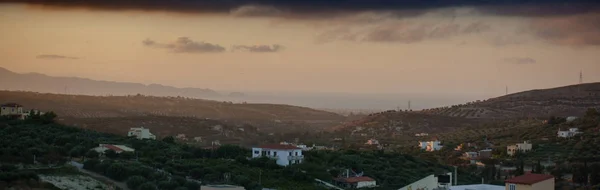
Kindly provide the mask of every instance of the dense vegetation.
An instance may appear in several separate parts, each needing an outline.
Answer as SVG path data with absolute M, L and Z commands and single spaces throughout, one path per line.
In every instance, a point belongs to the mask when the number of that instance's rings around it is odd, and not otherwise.
M 305 152 L 305 163 L 281 168 L 272 160 L 266 158 L 254 159 L 247 159 L 250 155 L 250 150 L 236 146 L 223 146 L 213 149 L 207 149 L 175 143 L 171 136 L 160 140 L 140 140 L 60 125 L 52 122 L 53 116 L 33 117 L 24 121 L 3 119 L 0 123 L 0 145 L 0 162 L 16 164 L 34 164 L 34 156 L 36 163 L 56 165 L 64 163 L 70 159 L 84 159 L 84 169 L 91 170 L 116 180 L 124 182 L 133 189 L 194 189 L 199 185 L 198 181 L 208 184 L 228 183 L 241 185 L 249 189 L 259 189 L 265 187 L 284 189 L 318 189 L 314 182 L 315 178 L 330 182 L 343 171 L 350 169 L 360 172 L 377 180 L 380 189 L 396 189 L 433 173 L 448 172 L 450 168 L 437 164 L 417 159 L 411 156 L 398 153 L 345 151 L 325 151 Z M 101 159 L 96 152 L 89 150 L 101 144 L 123 144 L 136 149 L 135 153 L 125 153 L 117 154 L 108 150 Z M 463 174 L 465 180 L 473 180 L 469 175 Z

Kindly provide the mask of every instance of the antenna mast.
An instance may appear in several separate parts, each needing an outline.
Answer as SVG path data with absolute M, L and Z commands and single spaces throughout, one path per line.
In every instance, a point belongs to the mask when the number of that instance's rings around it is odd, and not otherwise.
M 508 93 L 508 86 L 506 86 L 505 91 L 505 95 L 509 94 Z
M 582 71 L 580 71 L 579 80 L 579 84 L 582 84 L 583 82 L 583 76 Z
M 409 99 L 408 104 L 408 109 L 410 112 L 411 108 L 411 101 Z

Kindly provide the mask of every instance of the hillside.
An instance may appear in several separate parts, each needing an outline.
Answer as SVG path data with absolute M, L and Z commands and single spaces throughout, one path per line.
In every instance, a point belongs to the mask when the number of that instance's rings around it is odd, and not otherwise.
M 345 117 L 333 113 L 296 106 L 268 104 L 242 104 L 176 97 L 158 97 L 138 95 L 134 96 L 102 96 L 68 95 L 28 92 L 0 91 L 0 101 L 5 102 L 14 102 L 22 104 L 27 109 L 52 110 L 60 116 L 61 122 L 80 126 L 88 126 L 90 129 L 124 135 L 129 128 L 143 126 L 158 132 L 158 136 L 173 135 L 184 133 L 200 136 L 212 134 L 210 133 L 204 134 L 204 129 L 197 128 L 201 120 L 211 120 L 220 122 L 224 125 L 239 126 L 248 125 L 253 126 L 263 134 L 312 131 L 320 130 L 340 123 L 345 120 Z M 220 140 L 231 139 L 223 136 L 218 136 Z M 168 128 L 174 126 L 182 126 L 178 128 Z
M 316 122 L 334 120 L 343 120 L 344 117 L 333 113 L 302 107 L 286 105 L 264 104 L 236 104 L 228 102 L 221 102 L 205 100 L 176 97 L 159 97 L 138 95 L 134 96 L 101 96 L 69 95 L 27 92 L 5 91 L 0 91 L 0 99 L 4 102 L 16 102 L 24 105 L 26 109 L 54 110 L 58 115 L 67 117 L 90 118 L 120 117 L 153 115 L 164 116 L 186 116 L 202 118 L 224 119 L 257 120 L 308 121 Z
M 564 117 L 583 114 L 589 108 L 600 108 L 600 83 L 589 83 L 585 84 L 574 85 L 548 89 L 531 90 L 507 95 L 482 101 L 476 101 L 454 106 L 430 109 L 421 111 L 422 113 L 436 115 L 466 118 L 511 118 L 534 117 L 547 117 L 551 115 Z
M 36 73 L 28 73 L 24 74 L 16 73 L 0 67 L 0 85 L 2 90 L 23 91 L 31 91 L 47 93 L 64 93 L 90 95 L 130 95 L 139 94 L 157 96 L 181 96 L 199 98 L 219 97 L 224 96 L 213 90 L 197 88 L 180 88 L 156 84 L 147 85 L 138 83 L 103 81 L 93 80 L 84 78 L 70 77 L 57 77 Z M 229 95 L 238 97 L 244 95 L 241 93 L 233 93 Z

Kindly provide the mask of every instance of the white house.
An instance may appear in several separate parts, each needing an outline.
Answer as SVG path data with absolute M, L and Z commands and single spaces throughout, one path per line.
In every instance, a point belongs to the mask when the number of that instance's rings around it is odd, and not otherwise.
M 563 131 L 559 130 L 557 133 L 558 137 L 564 138 L 568 138 L 573 137 L 577 135 L 583 133 L 579 131 L 578 128 L 571 128 L 567 131 Z
M 434 141 L 420 141 L 419 143 L 419 147 L 427 151 L 435 151 L 440 150 L 443 146 L 440 141 L 436 140 Z
M 438 176 L 432 174 L 419 180 L 414 182 L 399 189 L 400 190 L 410 190 L 427 189 L 431 190 L 442 187 L 451 187 L 452 185 L 453 180 L 453 176 L 451 172 L 445 174 L 451 178 L 449 180 L 450 184 L 446 184 L 440 183 Z
M 93 150 L 101 154 L 108 150 L 113 150 L 117 153 L 126 152 L 132 152 L 136 151 L 132 148 L 122 145 L 103 144 L 99 144 L 99 146 L 95 148 L 93 148 Z
M 275 144 L 270 145 L 263 145 L 258 147 L 252 148 L 252 158 L 264 157 L 268 157 L 276 160 L 277 165 L 286 166 L 293 164 L 302 163 L 304 157 L 302 153 L 302 149 L 298 147 L 291 145 Z
M 156 136 L 151 133 L 150 134 L 150 130 L 146 128 L 141 127 L 139 128 L 131 128 L 129 132 L 128 131 L 128 136 L 134 136 L 138 139 L 150 139 L 155 140 L 156 138 Z
M 531 151 L 532 147 L 532 144 L 527 141 L 522 142 L 524 143 L 518 143 L 514 145 L 511 145 L 507 146 L 507 154 L 511 156 L 515 154 L 518 151 L 526 152 Z

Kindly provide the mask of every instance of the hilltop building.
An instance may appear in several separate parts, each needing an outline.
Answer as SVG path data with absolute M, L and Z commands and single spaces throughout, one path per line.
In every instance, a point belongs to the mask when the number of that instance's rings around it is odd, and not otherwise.
M 263 145 L 258 147 L 252 148 L 252 158 L 265 157 L 275 159 L 277 164 L 283 166 L 289 166 L 287 165 L 302 163 L 304 157 L 302 153 L 302 149 L 298 147 L 292 145 L 276 144 L 270 145 Z
M 436 140 L 434 141 L 420 141 L 419 143 L 419 147 L 427 151 L 435 151 L 440 150 L 443 146 L 440 141 Z
M 526 152 L 531 151 L 532 147 L 532 144 L 527 141 L 522 142 L 524 143 L 518 143 L 514 145 L 511 145 L 507 146 L 507 154 L 511 156 L 513 156 L 517 151 Z
M 563 138 L 570 138 L 582 133 L 583 132 L 580 132 L 578 128 L 571 128 L 567 131 L 561 131 L 559 128 L 559 131 L 557 133 L 558 137 Z
M 554 176 L 550 175 L 542 174 L 527 173 L 527 174 L 519 176 L 509 179 L 505 181 L 506 190 L 545 190 L 554 189 L 555 185 L 555 180 Z
M 156 138 L 156 136 L 151 133 L 149 129 L 142 127 L 138 128 L 131 128 L 128 134 L 129 137 L 134 136 L 138 139 L 150 139 L 155 140 Z

